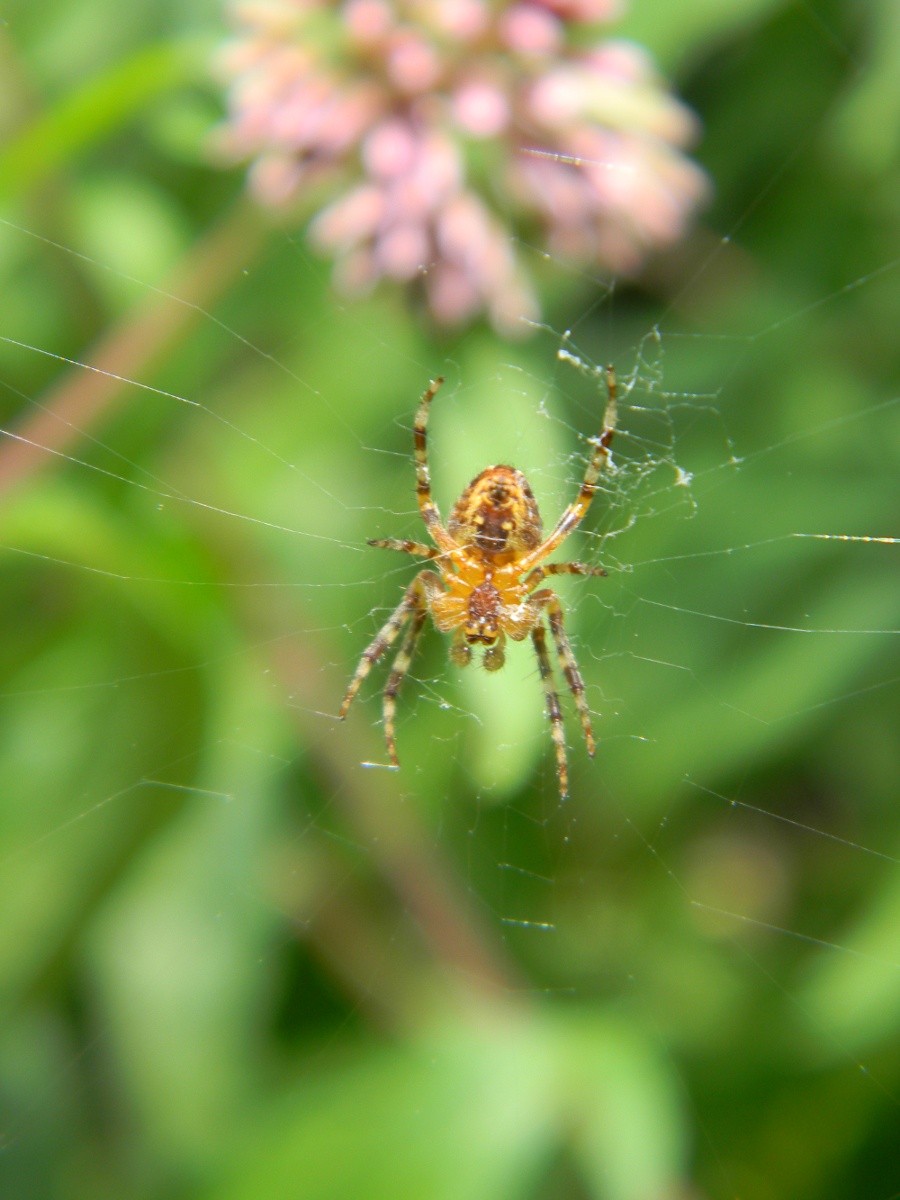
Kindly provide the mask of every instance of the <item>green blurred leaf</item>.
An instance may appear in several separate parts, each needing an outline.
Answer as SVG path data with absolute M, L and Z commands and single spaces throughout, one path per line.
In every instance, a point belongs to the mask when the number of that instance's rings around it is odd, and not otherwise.
M 286 731 L 272 717 L 269 694 L 254 671 L 237 660 L 216 671 L 215 725 L 194 785 L 183 788 L 184 810 L 147 848 L 125 884 L 108 897 L 92 931 L 92 957 L 100 1000 L 110 1022 L 113 1049 L 130 1104 L 139 1115 L 151 1158 L 194 1171 L 223 1148 L 258 1079 L 260 1064 L 257 1025 L 267 988 L 266 955 L 272 951 L 276 917 L 266 896 L 265 867 L 278 827 L 278 777 L 272 773 L 272 758 L 281 750 Z
M 626 14 L 615 30 L 617 36 L 628 37 L 647 47 L 667 70 L 700 44 L 736 34 L 750 24 L 784 7 L 784 0 L 729 0 L 728 4 L 717 0 L 693 0 L 692 4 L 680 0 L 655 0 L 630 5 Z
M 576 1155 L 599 1200 L 648 1200 L 676 1194 L 686 1158 L 685 1136 L 680 1106 L 672 1078 L 644 1033 L 625 1021 L 582 1010 L 559 1015 L 556 1022 Z
M 78 91 L 65 94 L 54 107 L 29 124 L 0 148 L 0 197 L 11 197 L 34 185 L 43 177 L 72 163 L 87 149 L 120 128 L 159 97 L 196 77 L 201 48 L 190 43 L 164 43 L 138 49 L 129 58 L 117 63 L 99 78 L 87 80 Z
M 244 1200 L 264 1194 L 269 1199 L 343 1200 L 347 1196 L 364 1196 L 369 1200 L 511 1200 L 522 1195 L 549 1149 L 545 1083 L 548 1063 L 528 1043 L 528 1031 L 513 1017 L 506 1027 L 447 1028 L 430 1039 L 392 1049 L 358 1047 L 352 1064 L 323 1077 L 311 1077 L 265 1118 L 256 1146 L 213 1194 L 215 1200 Z
M 872 29 L 870 36 L 871 58 L 833 118 L 831 131 L 836 148 L 847 162 L 871 176 L 876 176 L 887 168 L 897 165 L 900 142 L 900 88 L 896 85 L 900 72 L 900 8 L 891 0 L 880 0 L 870 6 Z
M 867 907 L 852 923 L 834 934 L 834 940 L 843 950 L 819 954 L 810 971 L 810 978 L 801 991 L 801 1002 L 819 1029 L 825 1033 L 827 1039 L 816 1052 L 816 1057 L 844 1061 L 848 1053 L 855 1056 L 872 1054 L 880 1042 L 896 1038 L 900 1023 L 900 884 L 892 861 L 883 865 L 882 878 Z
M 795 621 L 774 619 L 770 630 L 765 623 L 749 638 L 742 633 L 739 646 L 714 653 L 704 672 L 704 688 L 676 689 L 679 679 L 649 695 L 652 707 L 645 718 L 654 743 L 638 756 L 622 743 L 610 742 L 604 752 L 609 771 L 627 773 L 629 800 L 656 803 L 663 781 L 682 778 L 708 779 L 739 771 L 741 763 L 761 764 L 772 759 L 817 724 L 821 699 L 852 691 L 866 663 L 883 655 L 883 641 L 866 631 L 891 630 L 897 604 L 882 576 L 836 577 L 827 589 L 801 600 L 799 590 L 792 598 L 791 613 L 803 612 Z M 672 610 L 666 626 L 673 646 L 687 633 L 699 648 L 685 651 L 685 661 L 702 660 L 717 646 L 716 615 L 702 609 L 684 613 L 671 599 L 660 604 Z M 838 637 L 828 630 L 847 630 Z M 715 738 L 707 735 L 715 727 Z
M 339 1068 L 326 1078 L 312 1077 L 262 1121 L 262 1130 L 242 1165 L 212 1194 L 215 1200 L 240 1200 L 263 1193 L 271 1200 L 302 1195 L 307 1200 L 329 1200 L 359 1195 L 375 1200 L 500 1200 L 531 1196 L 558 1151 L 571 1142 L 597 1200 L 648 1200 L 671 1193 L 680 1179 L 684 1151 L 681 1122 L 668 1074 L 637 1027 L 580 1010 L 561 1016 L 501 1009 L 482 1013 L 472 1024 L 449 1023 L 404 1048 L 357 1050 L 354 1066 Z

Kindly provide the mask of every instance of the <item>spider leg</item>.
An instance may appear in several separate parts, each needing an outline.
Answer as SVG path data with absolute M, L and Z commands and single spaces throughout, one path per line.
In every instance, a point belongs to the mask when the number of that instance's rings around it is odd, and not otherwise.
M 403 552 L 418 557 L 429 559 L 435 559 L 442 556 L 442 550 L 414 541 L 403 539 L 385 538 L 387 539 L 368 539 L 367 544 L 371 546 Z
M 523 581 L 523 585 L 529 592 L 548 575 L 565 575 L 600 576 L 604 577 L 608 574 L 604 569 L 579 562 L 563 562 L 561 563 L 552 563 L 545 566 L 538 566 L 531 570 Z
M 532 598 L 545 606 L 550 629 L 556 648 L 560 668 L 575 702 L 583 729 L 588 754 L 593 758 L 595 753 L 595 745 L 590 716 L 590 710 L 586 700 L 585 687 L 576 659 L 564 627 L 563 610 L 558 598 L 550 589 L 537 594 Z
M 427 427 L 431 401 L 444 381 L 442 376 L 433 381 L 423 395 L 414 421 L 414 442 L 417 482 L 417 499 L 422 518 L 430 535 L 442 552 L 454 549 L 455 544 L 443 526 L 437 506 L 432 499 L 430 473 L 428 462 L 427 445 Z
M 399 765 L 395 742 L 395 724 L 396 698 L 403 680 L 410 666 L 427 614 L 427 609 L 417 607 L 412 612 L 412 619 L 405 633 L 399 650 L 394 660 L 383 694 L 383 716 L 385 737 L 388 755 L 391 763 L 395 767 Z
M 542 624 L 537 623 L 532 630 L 532 639 L 538 660 L 541 678 L 545 694 L 547 713 L 556 752 L 560 797 L 564 801 L 568 795 L 568 773 L 565 738 L 558 695 L 554 685 L 551 665 L 546 643 L 546 634 Z
M 597 481 L 602 470 L 609 466 L 610 458 L 610 447 L 615 430 L 617 418 L 617 386 L 614 368 L 610 365 L 606 369 L 606 379 L 608 398 L 600 434 L 593 439 L 594 451 L 588 464 L 578 497 L 562 514 L 553 530 L 543 543 L 522 559 L 520 566 L 525 571 L 539 563 L 553 551 L 580 523 L 586 513 L 597 490 Z
M 429 571 L 422 571 L 413 579 L 400 603 L 363 653 L 348 687 L 338 714 L 339 720 L 344 718 L 363 681 L 371 669 L 393 643 L 412 613 L 425 613 L 428 601 L 441 587 L 440 577 Z

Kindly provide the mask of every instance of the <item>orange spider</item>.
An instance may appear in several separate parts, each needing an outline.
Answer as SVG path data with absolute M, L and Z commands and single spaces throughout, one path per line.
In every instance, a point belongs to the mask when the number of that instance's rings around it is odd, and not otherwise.
M 439 632 L 454 632 L 448 655 L 458 667 L 470 664 L 473 645 L 484 645 L 483 666 L 492 672 L 503 667 L 505 638 L 522 642 L 530 632 L 537 656 L 556 753 L 561 798 L 568 796 L 568 773 L 562 717 L 542 621 L 545 614 L 561 669 L 578 709 L 589 756 L 594 756 L 595 746 L 584 684 L 565 630 L 561 603 L 552 589 L 533 590 L 546 576 L 563 574 L 604 576 L 604 570 L 580 562 L 542 563 L 581 522 L 595 494 L 600 471 L 610 463 L 610 447 L 616 423 L 616 378 L 612 366 L 606 369 L 608 399 L 600 435 L 592 441 L 594 447 L 577 500 L 567 507 L 546 539 L 535 497 L 523 473 L 507 465 L 489 466 L 476 477 L 454 505 L 446 529 L 432 497 L 427 452 L 427 426 L 430 404 L 443 379 L 433 381 L 422 397 L 414 427 L 418 506 L 434 547 L 410 540 L 372 539 L 368 544 L 432 560 L 440 573 L 424 569 L 414 578 L 397 608 L 362 655 L 342 703 L 338 718 L 343 719 L 372 665 L 382 657 L 409 621 L 383 693 L 384 730 L 391 765 L 399 766 L 395 744 L 396 698 L 429 611 Z

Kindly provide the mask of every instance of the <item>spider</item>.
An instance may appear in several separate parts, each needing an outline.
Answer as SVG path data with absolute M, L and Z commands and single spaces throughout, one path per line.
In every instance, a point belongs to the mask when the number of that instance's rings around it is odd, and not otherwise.
M 427 427 L 431 402 L 444 380 L 437 377 L 423 394 L 415 419 L 414 441 L 419 511 L 434 545 L 391 538 L 369 540 L 368 544 L 432 561 L 438 570 L 421 570 L 408 587 L 399 605 L 364 651 L 345 694 L 338 717 L 344 719 L 365 677 L 406 627 L 383 693 L 384 732 L 391 766 L 399 766 L 395 742 L 396 698 L 429 612 L 438 631 L 453 634 L 448 656 L 460 668 L 471 663 L 474 646 L 484 646 L 483 665 L 489 671 L 499 670 L 505 662 L 505 639 L 520 642 L 530 635 L 536 653 L 556 757 L 561 800 L 568 796 L 568 771 L 562 715 L 548 651 L 545 621 L 554 642 L 559 665 L 578 710 L 589 756 L 595 755 L 595 745 L 584 683 L 564 627 L 563 608 L 551 588 L 534 589 L 548 576 L 561 574 L 603 576 L 607 572 L 581 562 L 543 562 L 581 522 L 595 494 L 601 471 L 611 465 L 610 448 L 616 424 L 616 378 L 612 366 L 606 368 L 607 404 L 599 437 L 591 439 L 593 450 L 577 499 L 567 507 L 546 539 L 535 497 L 522 471 L 506 465 L 489 466 L 474 479 L 455 503 L 445 528 L 432 496 L 427 450 Z

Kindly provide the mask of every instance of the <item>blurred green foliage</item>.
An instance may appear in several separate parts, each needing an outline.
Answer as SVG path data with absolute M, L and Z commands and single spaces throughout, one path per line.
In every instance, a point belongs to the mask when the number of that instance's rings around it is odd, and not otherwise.
M 893 4 L 635 1 L 624 31 L 647 42 L 701 116 L 716 201 L 692 239 L 610 298 L 597 282 L 545 263 L 549 333 L 512 347 L 480 329 L 436 340 L 395 295 L 344 305 L 296 229 L 270 229 L 242 202 L 240 173 L 213 168 L 205 146 L 221 102 L 204 66 L 224 23 L 215 0 L 144 0 L 123 11 L 110 0 L 11 0 L 0 27 L 0 397 L 7 436 L 0 461 L 3 639 L 0 649 L 0 996 L 0 1195 L 33 1199 L 327 1197 L 657 1200 L 700 1198 L 867 1200 L 900 1192 L 900 944 L 897 546 L 797 539 L 796 533 L 900 534 L 898 23 Z M 595 433 L 603 398 L 596 382 L 556 359 L 563 344 L 631 381 L 616 449 L 617 481 L 571 545 L 610 570 L 607 580 L 560 581 L 601 742 L 589 765 L 570 721 L 572 799 L 560 808 L 534 667 L 525 647 L 499 676 L 457 675 L 432 631 L 401 697 L 399 774 L 360 767 L 381 760 L 377 671 L 345 728 L 331 719 L 356 658 L 413 568 L 363 545 L 368 536 L 417 536 L 410 458 L 411 413 L 429 375 L 450 376 L 433 414 L 433 466 L 443 505 L 487 462 L 511 460 L 529 473 L 548 517 L 578 485 L 579 438 Z M 90 408 L 107 378 L 66 358 L 130 379 Z M 59 448 L 28 458 L 29 441 Z

